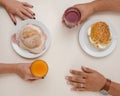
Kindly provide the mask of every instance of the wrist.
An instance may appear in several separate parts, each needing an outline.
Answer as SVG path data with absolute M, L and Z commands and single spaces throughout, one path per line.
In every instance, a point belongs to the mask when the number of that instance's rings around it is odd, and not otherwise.
M 97 3 L 98 2 L 94 1 L 87 4 L 91 7 L 92 13 L 93 14 L 97 12 L 99 8 L 98 9 Z
M 96 13 L 102 11 L 108 10 L 106 9 L 110 6 L 106 6 L 108 5 L 106 1 L 107 0 L 96 0 L 90 3 L 93 8 L 95 14 Z
M 86 4 L 89 6 L 90 12 L 91 14 L 89 15 L 93 15 L 96 11 L 95 10 L 92 2 Z
M 12 69 L 12 73 L 17 73 L 18 68 L 18 64 L 13 64 L 12 68 L 10 69 Z
M 107 79 L 106 80 L 106 81 L 104 85 L 101 89 L 102 90 L 106 90 L 108 92 L 110 88 L 111 82 L 111 80 Z
M 109 94 L 109 92 L 108 92 L 110 89 L 111 84 L 111 80 L 107 79 L 106 80 L 106 81 L 103 87 L 101 88 L 100 93 L 106 96 L 110 95 Z

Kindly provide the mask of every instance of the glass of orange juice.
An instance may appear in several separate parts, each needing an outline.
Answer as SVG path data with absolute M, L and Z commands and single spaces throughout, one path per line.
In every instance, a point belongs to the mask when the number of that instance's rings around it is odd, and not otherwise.
M 36 77 L 44 78 L 46 75 L 48 71 L 48 65 L 45 61 L 41 60 L 36 60 L 31 64 L 30 69 L 32 74 Z

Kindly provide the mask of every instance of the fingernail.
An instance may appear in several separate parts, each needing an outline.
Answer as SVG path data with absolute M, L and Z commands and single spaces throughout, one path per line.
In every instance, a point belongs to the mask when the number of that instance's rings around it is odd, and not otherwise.
M 67 76 L 64 78 L 68 80 L 68 76 Z
M 70 85 L 70 82 L 67 82 L 68 85 Z
M 16 25 L 15 21 L 14 24 L 15 25 Z
M 75 89 L 73 88 L 71 88 L 71 91 L 75 91 Z
M 35 13 L 32 14 L 35 15 Z
M 87 68 L 85 66 L 81 66 L 83 68 Z
M 82 66 L 83 69 L 87 70 L 90 69 L 84 66 Z

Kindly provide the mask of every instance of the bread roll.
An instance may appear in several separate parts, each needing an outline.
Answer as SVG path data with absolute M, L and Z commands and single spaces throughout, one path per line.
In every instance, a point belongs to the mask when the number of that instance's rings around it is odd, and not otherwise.
M 31 24 L 28 24 L 24 26 L 16 35 L 16 39 L 18 43 L 18 44 L 21 48 L 26 50 L 34 54 L 38 54 L 39 53 L 43 50 L 44 50 L 45 46 L 46 36 L 45 34 L 41 29 L 36 26 Z

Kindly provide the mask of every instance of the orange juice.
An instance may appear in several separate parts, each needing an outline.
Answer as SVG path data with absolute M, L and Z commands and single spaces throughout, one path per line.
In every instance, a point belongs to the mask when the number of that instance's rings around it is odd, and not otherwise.
M 42 60 L 35 60 L 31 65 L 30 69 L 32 74 L 37 77 L 41 77 L 41 78 L 45 76 L 47 74 L 48 70 L 48 66 L 46 62 Z

